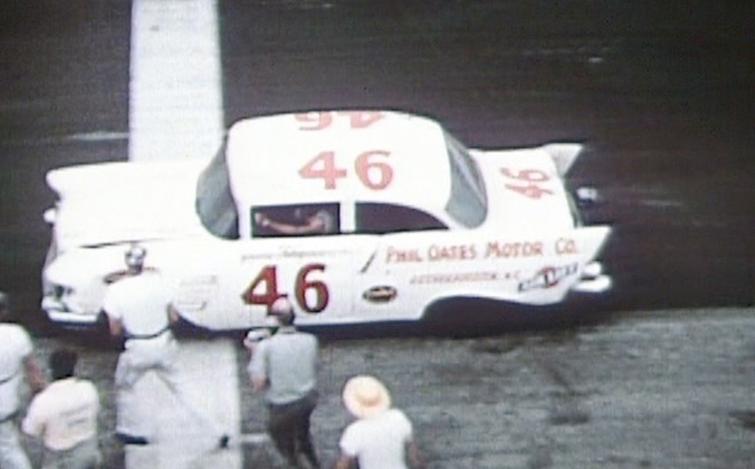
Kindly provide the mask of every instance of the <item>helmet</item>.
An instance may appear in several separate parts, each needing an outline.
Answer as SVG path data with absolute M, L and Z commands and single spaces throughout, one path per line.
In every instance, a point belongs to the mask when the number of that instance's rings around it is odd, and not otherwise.
M 135 268 L 142 269 L 146 255 L 146 249 L 141 246 L 137 245 L 131 245 L 131 247 L 126 251 L 125 256 L 125 262 L 128 268 Z

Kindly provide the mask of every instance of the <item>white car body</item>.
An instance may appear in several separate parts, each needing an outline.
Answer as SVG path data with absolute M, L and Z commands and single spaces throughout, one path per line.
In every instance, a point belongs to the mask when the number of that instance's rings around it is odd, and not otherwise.
M 596 259 L 611 230 L 608 226 L 580 226 L 562 179 L 582 148 L 580 144 L 560 143 L 525 149 L 489 151 L 467 150 L 430 118 L 389 111 L 325 111 L 252 118 L 238 122 L 229 130 L 225 145 L 211 162 L 190 160 L 153 163 L 117 162 L 62 168 L 48 172 L 47 181 L 60 197 L 54 211 L 46 215 L 53 226 L 53 241 L 43 274 L 43 307 L 52 321 L 67 325 L 95 324 L 106 288 L 124 269 L 123 254 L 133 242 L 147 248 L 146 267 L 160 270 L 175 285 L 174 304 L 187 321 L 212 330 L 265 327 L 270 303 L 283 294 L 293 300 L 301 326 L 421 319 L 431 304 L 450 298 L 485 298 L 526 305 L 561 303 L 571 291 L 603 292 L 612 284 Z M 283 216 L 291 224 L 297 209 L 325 210 L 336 220 L 336 233 L 302 236 L 269 235 L 254 215 Z

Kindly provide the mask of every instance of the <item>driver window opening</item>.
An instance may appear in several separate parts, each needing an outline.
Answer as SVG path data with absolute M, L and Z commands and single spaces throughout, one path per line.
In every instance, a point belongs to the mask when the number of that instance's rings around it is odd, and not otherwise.
M 339 203 L 327 203 L 325 204 L 299 204 L 255 207 L 251 208 L 252 231 L 254 237 L 317 236 L 339 234 L 340 230 Z

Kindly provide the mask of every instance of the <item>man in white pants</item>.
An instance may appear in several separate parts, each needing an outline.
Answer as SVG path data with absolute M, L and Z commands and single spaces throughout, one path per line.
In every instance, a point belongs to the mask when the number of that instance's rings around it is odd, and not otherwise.
M 145 249 L 139 246 L 132 246 L 125 254 L 127 269 L 126 275 L 109 287 L 103 302 L 103 308 L 108 318 L 112 336 L 125 338 L 125 351 L 120 354 L 116 370 L 115 381 L 117 392 L 117 413 L 116 436 L 125 444 L 147 445 L 154 436 L 152 417 L 141 412 L 141 397 L 135 391 L 135 384 L 149 371 L 155 371 L 184 408 L 191 413 L 206 430 L 215 434 L 220 449 L 228 446 L 228 436 L 220 430 L 218 424 L 189 404 L 182 386 L 176 375 L 177 344 L 170 328 L 171 323 L 179 318 L 171 306 L 173 290 L 156 269 L 144 269 Z
M 30 463 L 19 441 L 18 430 L 15 420 L 19 411 L 19 390 L 24 373 L 32 391 L 36 393 L 45 388 L 45 378 L 33 355 L 33 345 L 27 332 L 20 325 L 3 323 L 9 319 L 10 312 L 6 295 L 0 291 L 0 468 L 7 469 L 31 469 Z

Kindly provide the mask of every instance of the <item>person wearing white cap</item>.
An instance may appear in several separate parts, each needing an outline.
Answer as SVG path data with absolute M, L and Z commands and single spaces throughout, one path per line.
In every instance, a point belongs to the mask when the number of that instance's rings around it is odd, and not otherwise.
M 171 303 L 172 297 L 171 287 L 158 270 L 144 267 L 146 250 L 138 245 L 132 245 L 125 253 L 126 271 L 123 276 L 109 286 L 103 301 L 103 311 L 107 315 L 110 332 L 113 337 L 124 337 L 126 349 L 120 354 L 115 373 L 116 400 L 117 406 L 116 437 L 125 444 L 142 445 L 149 444 L 155 435 L 154 418 L 145 411 L 142 400 L 146 397 L 137 392 L 136 383 L 150 371 L 155 372 L 178 401 L 203 429 L 215 437 L 219 448 L 228 448 L 229 437 L 211 417 L 190 405 L 184 382 L 178 379 L 178 369 L 176 365 L 178 345 L 172 333 L 171 324 L 178 319 L 178 315 Z
M 310 417 L 316 406 L 318 398 L 316 386 L 318 343 L 314 335 L 298 331 L 293 325 L 295 315 L 291 303 L 283 296 L 273 302 L 270 307 L 270 314 L 276 318 L 280 327 L 276 333 L 269 337 L 263 338 L 252 347 L 252 357 L 248 369 L 253 388 L 257 391 L 265 390 L 269 414 L 268 431 L 276 447 L 292 467 L 309 467 L 318 468 L 319 464 L 312 441 L 310 430 Z
M 33 393 L 37 393 L 44 389 L 46 382 L 43 371 L 38 365 L 34 357 L 32 341 L 25 329 L 21 325 L 5 323 L 9 319 L 10 313 L 7 296 L 0 291 L 0 469 L 27 469 L 31 467 L 29 460 L 21 445 L 15 420 L 18 414 L 20 405 L 19 392 L 21 384 L 25 377 Z
M 349 425 L 343 433 L 339 443 L 341 454 L 336 465 L 336 469 L 350 469 L 358 465 L 359 469 L 405 469 L 409 467 L 407 462 L 416 468 L 425 467 L 414 439 L 412 424 L 402 411 L 391 407 L 391 397 L 386 387 L 375 377 L 367 375 L 359 375 L 348 380 L 344 387 L 342 395 L 345 408 L 358 419 Z

